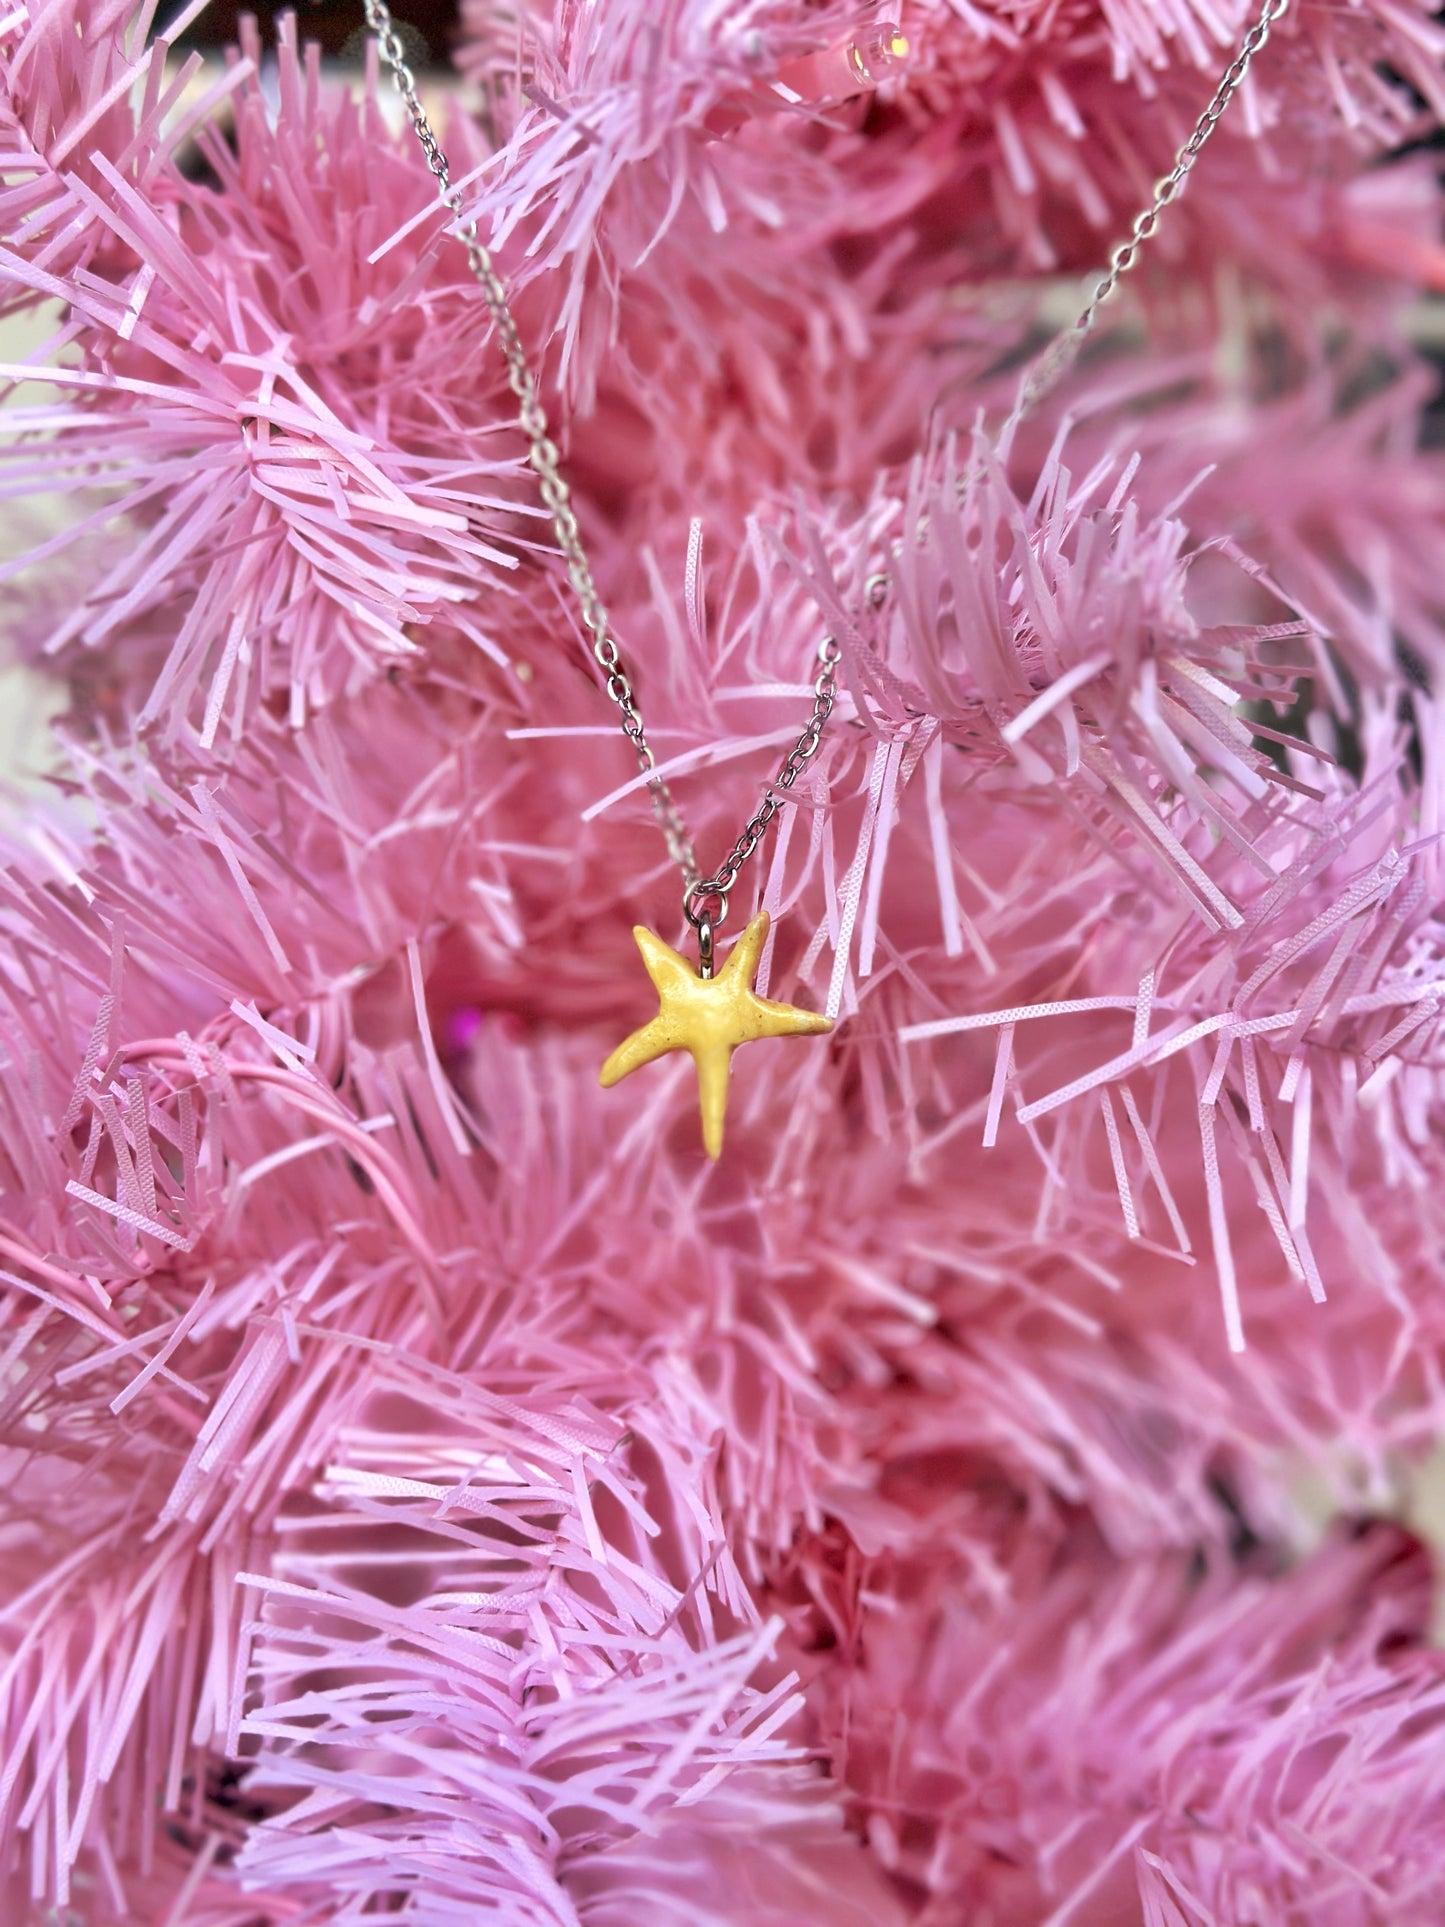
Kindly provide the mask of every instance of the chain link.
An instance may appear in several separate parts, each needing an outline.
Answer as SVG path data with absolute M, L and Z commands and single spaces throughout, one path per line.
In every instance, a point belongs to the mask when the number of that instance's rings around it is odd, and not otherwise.
M 560 459 L 506 292 L 474 219 L 464 216 L 462 194 L 452 186 L 449 164 L 420 100 L 403 40 L 385 0 L 364 0 L 365 18 L 393 80 L 445 206 L 451 212 L 472 273 L 480 287 L 504 356 L 509 386 L 517 402 L 519 423 L 528 441 L 528 459 L 539 480 L 539 492 L 548 511 L 594 658 L 604 674 L 606 691 L 620 713 L 621 727 L 645 773 L 652 806 L 670 855 L 689 886 L 699 874 L 695 852 L 668 785 L 655 771 L 656 759 L 647 739 L 641 711 L 584 548 L 569 488 L 560 470 Z
M 836 700 L 837 643 L 827 637 L 820 646 L 812 715 L 723 864 L 711 876 L 701 878 L 692 843 L 646 737 L 641 710 L 593 576 L 555 443 L 504 287 L 474 219 L 465 217 L 461 193 L 452 186 L 448 162 L 422 105 L 403 42 L 386 0 L 363 0 L 366 20 L 399 94 L 495 326 L 533 467 L 596 660 L 646 779 L 651 802 L 670 855 L 683 874 L 685 916 L 698 934 L 710 964 L 712 933 L 727 916 L 728 895 L 795 782 L 817 752 Z M 1041 355 L 1026 374 L 1007 426 L 1012 427 L 1042 401 L 1072 365 L 1102 306 L 1156 232 L 1162 215 L 1178 196 L 1201 151 L 1291 0 L 1265 0 L 1263 11 L 1248 32 L 1168 175 L 1156 183 L 1152 203 L 1136 217 L 1130 235 L 1114 249 L 1104 274 L 1078 318 Z M 887 577 L 875 576 L 868 587 L 875 605 L 887 591 Z
M 1176 154 L 1171 171 L 1155 183 L 1151 204 L 1136 216 L 1129 236 L 1114 249 L 1105 271 L 1075 322 L 1054 340 L 1028 371 L 1009 419 L 1010 428 L 1025 418 L 1052 390 L 1071 367 L 1095 323 L 1099 311 L 1122 277 L 1134 266 L 1142 247 L 1155 236 L 1163 213 L 1177 199 L 1200 154 L 1277 23 L 1287 10 L 1291 0 L 1266 0 L 1262 12 L 1247 32 L 1189 138 Z
M 814 708 L 799 738 L 765 792 L 762 803 L 744 827 L 727 859 L 711 877 L 695 881 L 684 893 L 684 909 L 688 922 L 701 934 L 719 926 L 725 919 L 730 891 L 744 865 L 762 839 L 787 793 L 818 751 L 836 699 L 836 667 L 841 653 L 834 639 L 826 636 L 818 649 L 820 672 L 814 682 Z

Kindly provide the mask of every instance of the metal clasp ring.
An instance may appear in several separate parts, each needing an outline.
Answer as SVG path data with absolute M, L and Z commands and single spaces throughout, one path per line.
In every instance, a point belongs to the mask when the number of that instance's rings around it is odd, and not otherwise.
M 704 981 L 713 976 L 715 931 L 725 921 L 728 909 L 727 891 L 717 886 L 717 879 L 709 878 L 700 883 L 691 883 L 684 892 L 683 903 L 685 919 L 697 934 L 699 949 L 699 974 Z
M 700 883 L 690 884 L 684 893 L 683 904 L 685 918 L 694 929 L 700 929 L 704 916 L 716 929 L 725 921 L 728 909 L 728 896 L 726 890 L 718 887 L 714 878 Z
M 698 919 L 696 925 L 699 953 L 699 975 L 702 980 L 710 980 L 714 973 L 714 921 L 709 912 L 703 910 Z

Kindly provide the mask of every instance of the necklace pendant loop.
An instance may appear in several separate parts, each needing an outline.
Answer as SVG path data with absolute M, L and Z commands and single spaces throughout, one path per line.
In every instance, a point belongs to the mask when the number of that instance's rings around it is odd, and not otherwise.
M 703 880 L 691 879 L 684 889 L 682 899 L 685 919 L 693 929 L 697 929 L 705 913 L 715 928 L 720 927 L 726 919 L 729 907 L 728 893 L 734 880 L 729 876 L 714 876 Z
M 705 981 L 712 979 L 714 972 L 715 931 L 725 920 L 729 906 L 727 890 L 717 876 L 699 882 L 694 880 L 684 891 L 683 906 L 685 919 L 696 933 L 699 947 L 699 977 Z

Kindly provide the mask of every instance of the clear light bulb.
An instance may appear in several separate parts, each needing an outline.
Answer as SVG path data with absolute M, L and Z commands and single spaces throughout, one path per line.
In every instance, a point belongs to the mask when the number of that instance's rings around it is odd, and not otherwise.
M 844 100 L 869 91 L 904 71 L 911 43 L 898 24 L 877 21 L 826 50 L 783 65 L 775 76 L 778 84 L 799 99 L 817 104 Z
M 709 133 L 718 138 L 732 132 L 745 121 L 784 102 L 823 108 L 857 99 L 905 72 L 911 43 L 899 24 L 876 21 L 824 50 L 782 64 L 773 75 L 770 84 L 748 96 L 742 92 L 719 103 L 704 122 Z
M 886 22 L 875 22 L 862 34 L 849 42 L 845 50 L 845 57 L 856 78 L 865 85 L 876 85 L 896 75 L 905 65 L 910 49 L 909 40 L 898 24 Z

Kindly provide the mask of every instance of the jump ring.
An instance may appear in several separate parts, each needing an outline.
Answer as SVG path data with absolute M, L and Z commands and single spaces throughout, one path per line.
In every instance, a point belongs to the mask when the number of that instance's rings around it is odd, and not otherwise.
M 704 980 L 712 979 L 714 971 L 714 941 L 715 919 L 706 911 L 702 911 L 696 926 L 699 952 L 699 975 Z
M 684 915 L 690 926 L 700 934 L 705 920 L 712 929 L 720 927 L 727 917 L 729 901 L 726 891 L 717 886 L 717 878 L 709 878 L 701 884 L 693 883 L 685 890 L 683 900 Z

